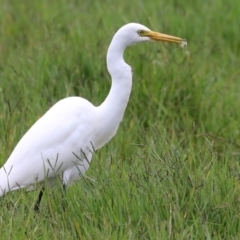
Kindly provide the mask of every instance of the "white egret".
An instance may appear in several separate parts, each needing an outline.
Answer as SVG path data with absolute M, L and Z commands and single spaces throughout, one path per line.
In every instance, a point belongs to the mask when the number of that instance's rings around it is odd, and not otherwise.
M 161 41 L 175 43 L 185 46 L 186 41 L 180 38 L 152 31 L 145 26 L 135 23 L 129 23 L 118 30 L 112 40 L 107 53 L 107 67 L 112 79 L 112 83 L 110 91 L 104 102 L 99 106 L 95 106 L 87 100 L 80 97 L 69 97 L 59 101 L 42 116 L 27 132 L 18 143 L 10 156 L 4 165 L 0 170 L 0 197 L 8 192 L 24 188 L 31 190 L 35 189 L 38 184 L 43 185 L 47 183 L 52 187 L 56 184 L 57 178 L 61 179 L 63 186 L 70 185 L 80 178 L 88 168 L 94 151 L 101 148 L 105 144 L 115 135 L 121 121 L 130 96 L 132 81 L 132 74 L 131 67 L 124 61 L 123 56 L 125 48 L 136 43 L 147 41 Z M 42 197 L 43 191 L 41 191 L 35 209 L 38 209 Z

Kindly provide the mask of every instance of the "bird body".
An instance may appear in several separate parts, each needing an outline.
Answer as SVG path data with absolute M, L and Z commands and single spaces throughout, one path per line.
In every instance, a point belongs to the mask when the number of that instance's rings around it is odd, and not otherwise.
M 65 185 L 70 185 L 82 176 L 88 168 L 94 151 L 100 148 L 108 142 L 116 133 L 119 125 L 121 121 L 130 96 L 132 84 L 132 74 L 131 67 L 124 62 L 123 55 L 124 51 L 127 46 L 140 42 L 152 40 L 173 42 L 181 44 L 184 40 L 174 37 L 153 32 L 144 26 L 136 23 L 131 23 L 120 28 L 113 38 L 108 50 L 107 57 L 107 67 L 112 79 L 112 85 L 109 93 L 104 102 L 100 106 L 95 106 L 85 99 L 78 97 L 69 97 L 59 101 L 42 116 L 27 132 L 18 143 L 7 161 L 0 170 L 0 197 L 8 192 L 22 188 L 26 188 L 29 190 L 35 189 L 36 184 L 44 184 L 47 180 L 50 186 L 54 186 L 59 176 Z
M 59 173 L 72 168 L 74 164 L 78 164 L 79 169 L 84 172 L 88 167 L 91 157 L 93 151 L 90 143 L 94 138 L 95 115 L 96 117 L 95 108 L 91 103 L 84 99 L 76 97 L 69 97 L 58 102 L 37 121 L 21 139 L 5 164 L 0 170 L 0 184 L 1 188 L 14 190 L 28 186 L 31 186 L 37 182 L 42 182 L 46 178 L 53 178 L 59 174 Z M 83 151 L 89 159 L 84 161 L 81 155 Z M 71 175 L 66 181 L 71 180 Z

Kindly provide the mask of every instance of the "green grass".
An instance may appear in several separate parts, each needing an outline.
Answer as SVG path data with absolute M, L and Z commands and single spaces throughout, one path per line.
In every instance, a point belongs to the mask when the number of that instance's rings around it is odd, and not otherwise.
M 64 213 L 61 208 L 61 190 L 48 191 L 43 200 L 40 213 L 36 215 L 32 209 L 38 193 L 21 191 L 9 193 L 0 200 L 0 239 L 185 239 L 240 239 L 240 164 L 240 108 L 240 70 L 239 66 L 240 44 L 239 36 L 240 16 L 240 2 L 219 0 L 205 1 L 139 1 L 77 1 L 58 0 L 46 1 L 15 1 L 1 0 L 0 14 L 0 166 L 2 166 L 23 134 L 51 106 L 59 100 L 68 96 L 81 95 L 97 105 L 103 101 L 111 87 L 105 61 L 106 52 L 111 39 L 116 30 L 124 24 L 130 22 L 139 22 L 154 30 L 188 39 L 188 49 L 179 49 L 176 45 L 156 43 L 143 43 L 126 50 L 125 59 L 133 67 L 134 77 L 132 95 L 122 123 L 116 136 L 109 144 L 96 153 L 90 169 L 82 180 L 68 190 L 67 195 L 68 207 Z

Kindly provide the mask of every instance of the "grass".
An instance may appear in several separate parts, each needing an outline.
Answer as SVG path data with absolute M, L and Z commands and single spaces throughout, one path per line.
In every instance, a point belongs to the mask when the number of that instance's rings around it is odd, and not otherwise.
M 128 22 L 139 22 L 154 30 L 186 38 L 188 42 L 188 49 L 180 49 L 172 44 L 145 43 L 130 48 L 126 51 L 125 58 L 133 68 L 134 78 L 132 95 L 123 121 L 115 138 L 95 155 L 90 169 L 82 180 L 68 190 L 67 195 L 68 206 L 66 211 L 62 213 L 60 189 L 48 191 L 43 200 L 40 213 L 36 216 L 32 209 L 39 192 L 30 192 L 20 191 L 7 194 L 0 200 L 0 239 L 240 239 L 240 188 L 239 181 L 240 167 L 239 163 L 240 145 L 240 110 L 239 58 L 240 50 L 239 32 L 240 20 L 240 2 L 219 0 L 215 1 L 166 1 L 129 1 L 107 2 L 53 0 L 49 1 L 13 1 L 1 0 L 0 13 L 0 167 L 4 163 L 21 137 L 34 122 L 57 101 L 68 96 L 81 95 L 97 105 L 103 101 L 109 91 L 110 83 L 105 61 L 106 52 L 112 36 L 119 27 Z

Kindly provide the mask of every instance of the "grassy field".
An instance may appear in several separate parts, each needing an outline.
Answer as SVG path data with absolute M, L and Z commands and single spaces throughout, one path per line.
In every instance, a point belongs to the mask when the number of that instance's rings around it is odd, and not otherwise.
M 105 99 L 110 87 L 110 80 L 105 61 L 107 48 L 113 35 L 119 27 L 129 22 L 139 22 L 154 30 L 188 39 L 188 48 L 182 49 L 175 45 L 159 43 L 146 43 L 131 47 L 126 51 L 125 59 L 132 66 L 134 74 L 132 94 L 123 121 L 115 138 L 94 156 L 90 169 L 82 180 L 68 190 L 67 195 L 68 207 L 64 213 L 61 207 L 61 190 L 48 191 L 43 200 L 40 213 L 36 215 L 33 211 L 33 206 L 39 192 L 20 191 L 9 193 L 0 199 L 0 239 L 161 239 L 240 239 L 240 95 L 240 40 L 239 36 L 240 16 L 240 1 L 211 0 L 207 1 L 145 1 L 141 0 L 123 1 L 69 1 L 65 0 L 37 1 L 1 0 L 0 14 L 0 166 L 2 166 L 23 134 L 51 106 L 59 100 L 68 96 L 79 95 L 98 105 Z

